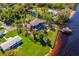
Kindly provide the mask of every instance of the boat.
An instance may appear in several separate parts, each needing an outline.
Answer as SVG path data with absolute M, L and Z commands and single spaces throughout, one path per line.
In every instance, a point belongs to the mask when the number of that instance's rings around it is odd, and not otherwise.
M 69 27 L 65 27 L 61 29 L 58 30 L 61 31 L 63 33 L 67 34 L 71 34 L 72 32 L 72 31 Z
M 70 34 L 72 33 L 72 30 L 68 27 L 66 27 L 61 30 L 63 33 Z

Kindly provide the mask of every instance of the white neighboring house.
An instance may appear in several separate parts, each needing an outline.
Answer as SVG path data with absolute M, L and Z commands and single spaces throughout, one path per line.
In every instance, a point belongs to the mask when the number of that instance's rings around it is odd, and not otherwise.
M 53 14 L 56 15 L 59 13 L 57 11 L 52 9 L 48 9 L 49 10 L 46 12 L 51 13 Z
M 17 35 L 18 36 L 16 36 L 12 38 L 7 39 L 7 41 L 1 44 L 0 43 L 0 48 L 4 51 L 5 51 L 12 48 L 14 46 L 18 44 L 22 43 L 22 38 L 21 37 Z

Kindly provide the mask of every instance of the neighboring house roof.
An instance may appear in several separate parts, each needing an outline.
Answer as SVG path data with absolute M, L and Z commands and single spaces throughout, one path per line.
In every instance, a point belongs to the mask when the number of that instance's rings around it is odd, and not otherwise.
M 45 23 L 46 21 L 46 20 L 35 18 L 34 20 L 30 22 L 30 25 L 33 26 L 38 25 L 40 23 Z
M 0 45 L 0 46 L 3 50 L 4 51 L 8 49 L 13 45 L 20 41 L 21 41 L 21 37 L 19 37 L 18 35 L 12 38 L 6 39 L 8 40 Z

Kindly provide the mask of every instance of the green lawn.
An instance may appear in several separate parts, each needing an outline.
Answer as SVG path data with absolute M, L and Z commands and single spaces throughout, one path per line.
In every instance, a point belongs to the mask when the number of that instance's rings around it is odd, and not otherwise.
M 4 38 L 0 38 L 0 43 L 2 43 L 6 41 Z M 2 33 L 4 29 L 0 29 L 0 33 Z
M 1 30 L 0 28 L 0 33 L 4 31 L 5 29 L 3 27 Z
M 0 43 L 2 43 L 6 41 L 4 38 L 0 38 Z
M 38 42 L 39 43 L 35 43 L 32 41 L 27 37 L 20 35 L 22 38 L 23 44 L 19 47 L 21 48 L 19 48 L 22 53 L 22 55 L 29 55 L 27 56 L 31 55 L 29 56 L 37 55 L 40 56 L 38 55 L 43 55 L 47 54 L 48 50 L 49 52 L 49 47 L 48 46 L 44 47 Z M 16 35 L 17 35 L 17 31 L 15 29 L 14 31 L 8 32 L 5 37 L 7 38 L 12 37 Z
M 6 41 L 4 38 L 0 38 L 0 44 Z M 0 50 L 0 54 L 1 56 L 4 55 Z
M 12 31 L 8 32 L 5 36 L 7 38 L 16 36 L 18 34 L 17 30 Z
M 2 23 L 0 23 L 0 26 L 2 26 Z
M 53 31 L 48 33 L 48 37 L 51 41 L 53 48 L 56 40 L 56 36 L 58 31 L 58 29 L 55 29 L 57 30 L 53 32 Z M 58 28 L 58 26 L 54 25 L 56 28 Z
M 50 48 L 47 46 L 42 46 L 40 43 L 40 42 L 35 43 L 27 37 L 26 37 L 21 34 L 20 35 L 22 39 L 23 43 L 19 48 L 16 49 L 19 49 L 21 53 L 21 55 L 26 56 L 41 56 L 45 55 L 49 52 Z M 5 36 L 7 38 L 12 37 L 18 35 L 17 30 L 12 31 L 8 32 Z M 51 31 L 53 32 L 51 32 L 48 34 L 51 39 L 53 45 L 55 40 L 56 35 L 55 32 Z M 1 53 L 0 51 L 0 55 L 4 55 Z M 4 42 L 4 41 L 5 40 L 1 41 Z M 54 35 L 53 36 L 53 34 L 54 34 Z
M 29 38 L 23 37 L 22 36 L 23 40 L 23 43 L 21 47 L 20 48 L 20 49 L 22 53 L 22 55 L 35 56 L 41 56 L 47 54 L 47 53 L 49 50 L 49 48 L 47 46 L 45 47 L 42 46 L 39 42 L 35 44 L 33 41 L 29 40 Z

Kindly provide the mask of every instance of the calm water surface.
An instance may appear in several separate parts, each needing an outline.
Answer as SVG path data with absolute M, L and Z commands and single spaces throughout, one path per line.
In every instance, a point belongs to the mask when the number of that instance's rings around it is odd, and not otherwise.
M 73 32 L 71 33 L 73 34 L 68 36 L 64 35 L 62 36 L 61 39 L 64 44 L 59 54 L 60 55 L 62 55 L 67 56 L 72 55 L 76 56 L 79 55 L 79 5 L 77 5 L 76 9 L 76 13 L 75 14 L 68 23 L 67 25 L 69 25 L 67 26 L 71 28 Z

